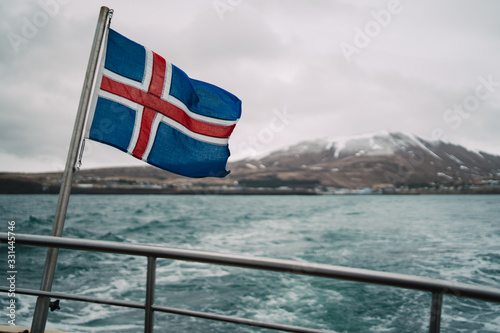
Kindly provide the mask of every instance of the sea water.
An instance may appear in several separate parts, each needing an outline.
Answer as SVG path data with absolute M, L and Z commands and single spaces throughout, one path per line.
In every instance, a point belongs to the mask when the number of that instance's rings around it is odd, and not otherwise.
M 500 288 L 500 195 L 419 195 L 318 196 L 115 195 L 72 195 L 63 236 L 68 237 L 131 243 L 139 243 L 283 259 L 287 259 L 400 273 Z M 155 304 L 340 332 L 428 332 L 431 297 L 430 293 L 367 284 L 188 262 L 158 259 L 155 295 Z M 107 298 L 143 302 L 145 296 L 146 258 L 61 249 L 52 291 Z M 61 300 L 61 310 L 49 312 L 47 328 L 73 332 L 143 332 L 144 311 L 89 303 Z M 51 195 L 0 195 L 0 232 L 8 232 L 8 221 L 16 221 L 16 234 L 50 235 L 58 196 Z M 500 304 L 444 295 L 441 332 L 500 332 Z M 155 332 L 272 332 L 268 330 L 169 314 L 155 313 Z M 16 245 L 16 288 L 39 289 L 46 253 L 45 248 Z M 36 297 L 16 294 L 17 306 L 16 325 L 30 326 Z M 7 323 L 8 294 L 1 293 L 0 323 Z M 0 272 L 7 274 L 7 246 L 1 243 Z M 8 286 L 4 277 L 1 285 Z

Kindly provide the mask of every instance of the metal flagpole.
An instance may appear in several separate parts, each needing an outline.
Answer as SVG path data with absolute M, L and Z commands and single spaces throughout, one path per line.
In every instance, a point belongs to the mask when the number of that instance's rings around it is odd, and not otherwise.
M 52 230 L 52 236 L 61 237 L 64 225 L 74 173 L 81 142 L 91 94 L 102 44 L 105 34 L 108 28 L 112 12 L 109 8 L 102 6 L 100 11 L 85 78 L 71 140 L 61 184 L 56 212 Z M 38 296 L 32 322 L 31 333 L 43 333 L 45 329 L 50 299 L 46 296 Z M 58 252 L 58 248 L 49 248 L 47 254 L 40 290 L 45 291 L 51 291 L 52 284 L 56 267 Z

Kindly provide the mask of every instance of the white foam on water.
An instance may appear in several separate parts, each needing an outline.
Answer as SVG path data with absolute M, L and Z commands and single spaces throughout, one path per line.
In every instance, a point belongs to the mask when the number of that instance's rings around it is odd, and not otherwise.
M 190 262 L 175 261 L 167 265 L 158 264 L 157 269 L 156 280 L 157 284 L 185 283 L 186 282 L 194 279 L 225 276 L 231 274 L 227 268 L 221 266 Z
M 325 306 L 319 299 L 318 291 L 309 283 L 310 279 L 302 277 L 281 277 L 278 282 L 274 282 L 274 287 L 271 293 L 264 298 L 247 295 L 240 298 L 241 302 L 245 307 L 244 311 L 240 310 L 237 316 L 247 317 L 257 320 L 267 322 L 273 322 L 306 327 L 324 329 L 330 329 L 327 323 L 318 321 L 317 317 L 324 317 L 328 311 Z M 321 290 L 321 296 L 335 303 L 342 301 L 343 297 L 339 292 L 332 290 Z M 311 312 L 315 313 L 313 318 L 307 314 Z M 299 278 L 300 283 L 296 282 Z
M 179 247 L 278 258 L 317 261 L 354 267 L 371 268 L 455 281 L 498 286 L 500 230 L 498 223 L 499 209 L 497 196 L 427 196 L 313 197 L 275 197 L 205 196 L 206 218 L 213 223 L 207 226 L 205 219 L 187 210 L 182 218 L 193 216 L 194 223 L 151 224 L 151 233 L 155 235 L 165 233 L 152 241 L 168 243 L 170 234 L 181 235 L 174 245 Z M 278 274 L 262 278 L 257 274 L 248 276 L 236 275 L 212 281 L 214 286 L 221 281 L 222 294 L 212 297 L 218 304 L 209 310 L 220 313 L 231 312 L 245 317 L 329 329 L 336 327 L 330 312 L 347 307 L 352 295 L 322 282 L 304 277 L 275 278 Z M 127 256 L 105 257 L 88 266 L 81 263 L 71 270 L 71 262 L 65 271 L 67 275 L 57 277 L 55 290 L 105 298 L 124 299 L 136 297 L 143 301 L 146 264 L 145 258 L 134 260 Z M 368 332 L 401 332 L 410 333 L 427 331 L 431 295 L 416 297 L 419 293 L 403 293 L 388 304 L 386 293 L 362 289 L 364 309 L 356 309 L 346 321 L 352 331 L 367 323 L 372 324 Z M 52 328 L 74 333 L 93 332 L 122 332 L 133 333 L 142 331 L 143 315 L 137 316 L 137 311 L 104 305 L 89 306 L 85 303 L 64 301 L 62 305 L 63 310 L 51 313 Z M 447 323 L 454 323 L 457 332 L 466 333 L 468 327 L 480 327 L 471 331 L 490 333 L 500 332 L 500 311 L 497 303 L 477 303 L 446 295 L 442 331 L 447 330 Z M 200 307 L 199 289 L 192 290 L 188 279 L 199 277 L 225 276 L 235 268 L 173 261 L 160 259 L 157 265 L 157 282 L 166 284 L 187 282 L 187 288 L 177 294 L 178 298 L 185 297 L 187 306 Z M 77 196 L 71 200 L 80 207 L 95 201 L 109 200 L 111 209 L 118 211 L 126 204 L 144 206 L 151 201 L 161 202 L 155 212 L 143 218 L 171 221 L 170 202 L 196 201 L 187 197 L 117 197 L 107 197 Z M 19 323 L 29 327 L 34 304 L 32 296 L 20 296 Z M 142 243 L 146 237 L 130 229 L 124 236 Z M 22 196 L 29 206 L 36 206 L 37 200 Z M 416 325 L 411 327 L 404 321 L 418 317 Z M 122 224 L 110 228 L 115 233 L 124 230 Z M 239 295 L 234 293 L 240 280 L 242 288 Z M 39 221 L 40 226 L 34 232 L 39 233 L 46 221 Z M 213 289 L 203 289 L 204 296 L 212 294 Z M 38 254 L 30 252 L 30 256 L 38 260 Z M 38 279 L 37 274 L 24 279 Z M 169 296 L 158 293 L 157 298 Z M 335 282 L 334 287 L 345 283 Z M 220 332 L 232 332 L 230 328 Z

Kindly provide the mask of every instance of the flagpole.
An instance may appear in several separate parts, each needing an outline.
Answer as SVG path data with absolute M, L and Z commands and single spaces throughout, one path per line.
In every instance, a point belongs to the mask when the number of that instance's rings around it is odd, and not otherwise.
M 105 33 L 109 27 L 112 12 L 109 8 L 102 6 L 100 11 L 90 55 L 75 122 L 74 127 L 61 184 L 57 206 L 52 231 L 52 236 L 61 237 L 63 230 L 75 168 L 82 139 L 91 94 L 102 44 L 104 39 Z M 31 333 L 43 333 L 45 329 L 50 299 L 46 296 L 38 296 L 32 322 Z M 47 254 L 40 290 L 43 291 L 51 291 L 52 284 L 56 267 L 58 252 L 58 248 L 49 248 Z

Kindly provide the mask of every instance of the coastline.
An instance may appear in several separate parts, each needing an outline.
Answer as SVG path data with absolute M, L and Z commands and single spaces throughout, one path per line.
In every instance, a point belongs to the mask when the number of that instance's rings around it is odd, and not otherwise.
M 180 178 L 168 179 L 162 179 L 155 177 L 145 177 L 136 179 L 127 175 L 115 177 L 77 177 L 72 186 L 71 194 L 143 194 L 202 195 L 207 194 L 230 195 L 403 195 L 416 194 L 420 195 L 431 194 L 500 194 L 500 185 L 492 182 L 488 183 L 464 184 L 429 186 L 429 184 L 401 184 L 397 186 L 392 184 L 378 184 L 359 187 L 342 187 L 321 185 L 319 181 L 299 182 L 292 179 L 278 183 L 270 181 L 266 182 L 247 183 L 229 179 L 212 179 L 207 181 L 196 179 L 185 180 Z M 0 173 L 0 194 L 58 194 L 60 190 L 61 173 L 36 174 L 8 173 Z

